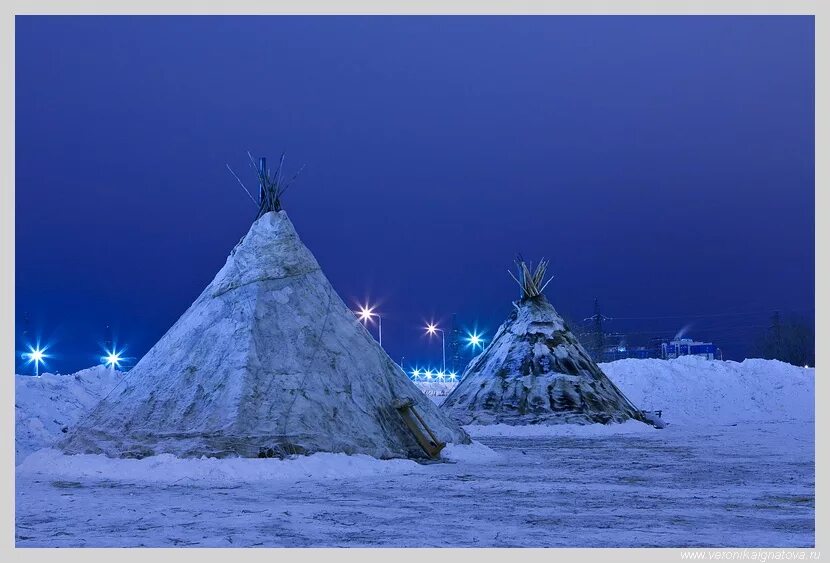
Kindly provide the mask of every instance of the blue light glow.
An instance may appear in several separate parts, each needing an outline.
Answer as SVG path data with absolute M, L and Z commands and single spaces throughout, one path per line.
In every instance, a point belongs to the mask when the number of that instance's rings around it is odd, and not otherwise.
M 122 360 L 121 354 L 115 351 L 111 351 L 105 356 L 101 358 L 105 365 L 113 369 L 119 367 Z
M 412 380 L 416 382 L 439 383 L 457 383 L 459 379 L 458 373 L 454 371 L 445 371 L 441 369 L 419 368 L 414 368 L 409 373 Z
M 45 364 L 45 359 L 49 357 L 45 353 L 47 347 L 41 348 L 40 348 L 39 344 L 34 347 L 29 346 L 29 352 L 21 354 L 22 359 L 27 360 L 26 365 L 34 363 L 35 367 L 35 376 L 39 375 L 40 364 Z
M 371 321 L 373 316 L 378 316 L 378 314 L 374 312 L 374 308 L 367 305 L 362 305 L 356 313 L 359 318 L 362 322 L 366 322 Z
M 468 343 L 468 346 L 472 347 L 473 349 L 478 348 L 482 348 L 484 340 L 482 336 L 475 331 L 471 332 L 473 333 L 468 333 L 467 339 Z

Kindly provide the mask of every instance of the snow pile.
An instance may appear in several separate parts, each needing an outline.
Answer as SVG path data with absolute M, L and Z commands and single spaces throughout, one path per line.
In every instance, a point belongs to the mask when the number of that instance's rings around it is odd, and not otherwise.
M 100 366 L 95 366 L 70 375 L 58 375 L 46 373 L 39 376 L 15 375 L 15 451 L 18 462 L 31 452 L 50 445 L 58 438 L 63 437 L 62 428 L 72 425 L 95 406 L 99 400 L 118 384 L 125 374 Z
M 447 444 L 441 453 L 441 458 L 447 461 L 469 463 L 488 463 L 501 460 L 503 456 L 487 446 L 479 442 L 474 441 L 470 444 Z
M 621 360 L 600 365 L 604 372 L 634 403 L 647 410 L 663 410 L 663 420 L 678 425 L 712 425 L 750 422 L 815 421 L 814 369 L 797 367 L 777 361 L 752 359 L 739 362 L 710 360 L 694 357 L 683 357 L 673 360 Z M 60 429 L 74 424 L 120 381 L 124 374 L 98 366 L 69 375 L 16 376 L 16 455 L 18 462 L 35 450 L 46 447 L 64 435 Z M 651 432 L 651 428 L 641 424 L 625 423 L 611 426 L 593 425 L 586 426 L 562 425 L 547 427 L 536 425 L 520 427 L 506 425 L 470 426 L 466 429 L 475 436 L 584 435 L 588 433 L 618 433 Z M 443 457 L 452 460 L 459 452 L 472 451 L 449 444 L 444 450 Z M 115 463 L 130 463 L 130 460 L 111 460 Z
M 182 484 L 204 483 L 215 484 L 283 480 L 302 480 L 310 478 L 329 479 L 363 477 L 372 477 L 421 471 L 425 467 L 414 461 L 400 459 L 382 460 L 363 454 L 354 455 L 322 453 L 288 459 L 264 458 L 178 458 L 171 454 L 162 454 L 142 459 L 109 458 L 103 455 L 65 455 L 56 449 L 43 449 L 28 456 L 18 467 L 16 473 L 18 477 L 45 477 L 58 480 L 94 479 L 135 483 Z
M 698 357 L 686 356 L 671 360 L 645 359 L 628 359 L 602 364 L 601 368 L 628 397 L 643 410 L 663 410 L 662 418 L 669 423 L 704 425 L 750 422 L 815 421 L 815 369 L 799 367 L 775 360 L 747 359 L 742 362 L 709 360 Z

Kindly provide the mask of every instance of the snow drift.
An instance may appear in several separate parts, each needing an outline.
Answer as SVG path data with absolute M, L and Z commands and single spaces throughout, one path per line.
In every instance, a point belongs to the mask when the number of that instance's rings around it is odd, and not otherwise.
M 812 422 L 815 418 L 814 368 L 803 368 L 777 361 L 750 359 L 742 362 L 707 360 L 695 357 L 685 357 L 672 360 L 623 360 L 602 364 L 603 371 L 630 397 L 645 409 L 663 409 L 663 419 L 674 425 L 718 425 L 745 422 Z M 115 385 L 123 375 L 101 367 L 94 367 L 69 375 L 16 376 L 16 451 L 18 462 L 31 452 L 51 445 L 63 435 L 61 428 L 72 423 L 91 409 L 97 401 Z M 577 432 L 581 435 L 593 428 L 611 428 L 622 432 L 651 431 L 649 426 L 626 423 L 610 427 L 591 425 Z M 487 435 L 512 435 L 517 431 L 494 424 L 486 429 Z M 419 383 L 419 387 L 440 386 L 442 393 L 446 383 Z M 568 433 L 570 426 L 560 425 L 557 432 Z M 483 432 L 469 426 L 475 436 Z M 539 427 L 538 432 L 549 432 Z
M 712 360 L 690 356 L 670 360 L 648 359 L 629 359 L 601 364 L 602 369 L 628 397 L 642 408 L 648 410 L 662 410 L 665 422 L 687 425 L 705 425 L 753 422 L 815 421 L 815 369 L 800 367 L 774 360 L 748 359 L 741 362 Z
M 174 484 L 195 484 L 199 483 L 215 485 L 267 481 L 295 481 L 313 479 L 329 480 L 388 476 L 427 471 L 427 465 L 406 459 L 381 460 L 364 454 L 318 453 L 283 459 L 271 458 L 180 458 L 168 453 L 141 459 L 111 458 L 101 454 L 66 455 L 58 449 L 44 448 L 30 455 L 15 469 L 18 476 L 69 480 L 86 479 L 139 483 Z M 497 453 L 481 443 L 474 442 L 470 444 L 449 444 L 441 453 L 441 458 L 450 462 L 481 463 L 502 459 Z
M 100 400 L 121 381 L 124 373 L 101 366 L 95 366 L 70 375 L 58 375 L 46 373 L 39 376 L 17 375 L 15 381 L 15 452 L 18 463 L 29 454 L 36 450 L 53 444 L 55 440 L 64 436 L 62 430 L 74 424 L 91 410 Z
M 171 454 L 162 454 L 141 459 L 111 458 L 101 454 L 64 455 L 59 449 L 41 449 L 30 455 L 17 467 L 16 474 L 20 476 L 47 477 L 51 479 L 89 479 L 135 483 L 188 484 L 201 483 L 214 484 L 266 481 L 291 481 L 311 479 L 338 479 L 408 473 L 424 470 L 425 466 L 414 461 L 401 459 L 381 460 L 362 454 L 351 455 L 328 453 L 320 453 L 288 459 L 226 458 L 179 458 Z

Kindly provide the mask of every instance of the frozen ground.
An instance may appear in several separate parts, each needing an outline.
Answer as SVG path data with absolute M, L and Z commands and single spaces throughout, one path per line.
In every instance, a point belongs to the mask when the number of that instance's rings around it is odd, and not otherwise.
M 159 475 L 157 480 L 121 474 L 113 468 L 103 467 L 100 475 L 25 472 L 26 463 L 18 469 L 16 546 L 619 546 L 776 546 L 809 547 L 814 545 L 814 497 L 813 424 L 803 423 L 759 424 L 689 429 L 673 427 L 663 430 L 621 428 L 622 433 L 572 431 L 568 434 L 479 436 L 496 454 L 489 456 L 459 456 L 456 462 L 426 465 L 403 462 L 385 472 L 374 467 L 388 462 L 371 461 L 351 471 L 321 471 L 277 477 L 231 480 L 200 475 L 192 479 Z M 248 460 L 262 465 L 274 460 Z
M 661 431 L 634 422 L 610 427 L 468 427 L 474 437 L 493 451 L 480 446 L 448 448 L 447 463 L 420 465 L 410 461 L 383 462 L 361 456 L 320 455 L 290 460 L 183 460 L 162 456 L 140 460 L 112 460 L 98 456 L 62 456 L 43 449 L 26 458 L 16 471 L 16 546 L 30 546 L 741 546 L 810 547 L 814 545 L 814 442 L 813 371 L 772 363 L 718 363 L 710 365 L 688 361 L 624 366 L 619 373 L 602 366 L 637 404 L 637 385 L 656 402 L 648 407 L 664 408 L 671 426 Z M 675 396 L 667 382 L 678 377 Z

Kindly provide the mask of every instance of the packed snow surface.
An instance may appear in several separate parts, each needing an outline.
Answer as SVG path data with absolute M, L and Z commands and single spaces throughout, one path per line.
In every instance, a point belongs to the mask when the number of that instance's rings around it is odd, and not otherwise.
M 454 446 L 447 453 L 450 462 L 423 465 L 410 471 L 412 461 L 396 460 L 389 471 L 376 470 L 391 461 L 368 460 L 322 479 L 306 465 L 310 477 L 296 478 L 216 479 L 203 470 L 175 483 L 160 482 L 164 477 L 123 480 L 112 474 L 40 474 L 19 466 L 16 477 L 16 546 L 226 546 L 323 547 L 327 546 L 568 547 L 683 546 L 814 547 L 814 427 L 810 423 L 749 424 L 708 427 L 671 426 L 643 434 L 477 437 L 495 453 Z M 252 460 L 266 471 L 295 471 L 280 468 L 298 461 Z M 229 467 L 237 460 L 188 460 L 195 465 Z M 321 458 L 321 466 L 340 458 Z M 303 462 L 315 463 L 316 454 Z

